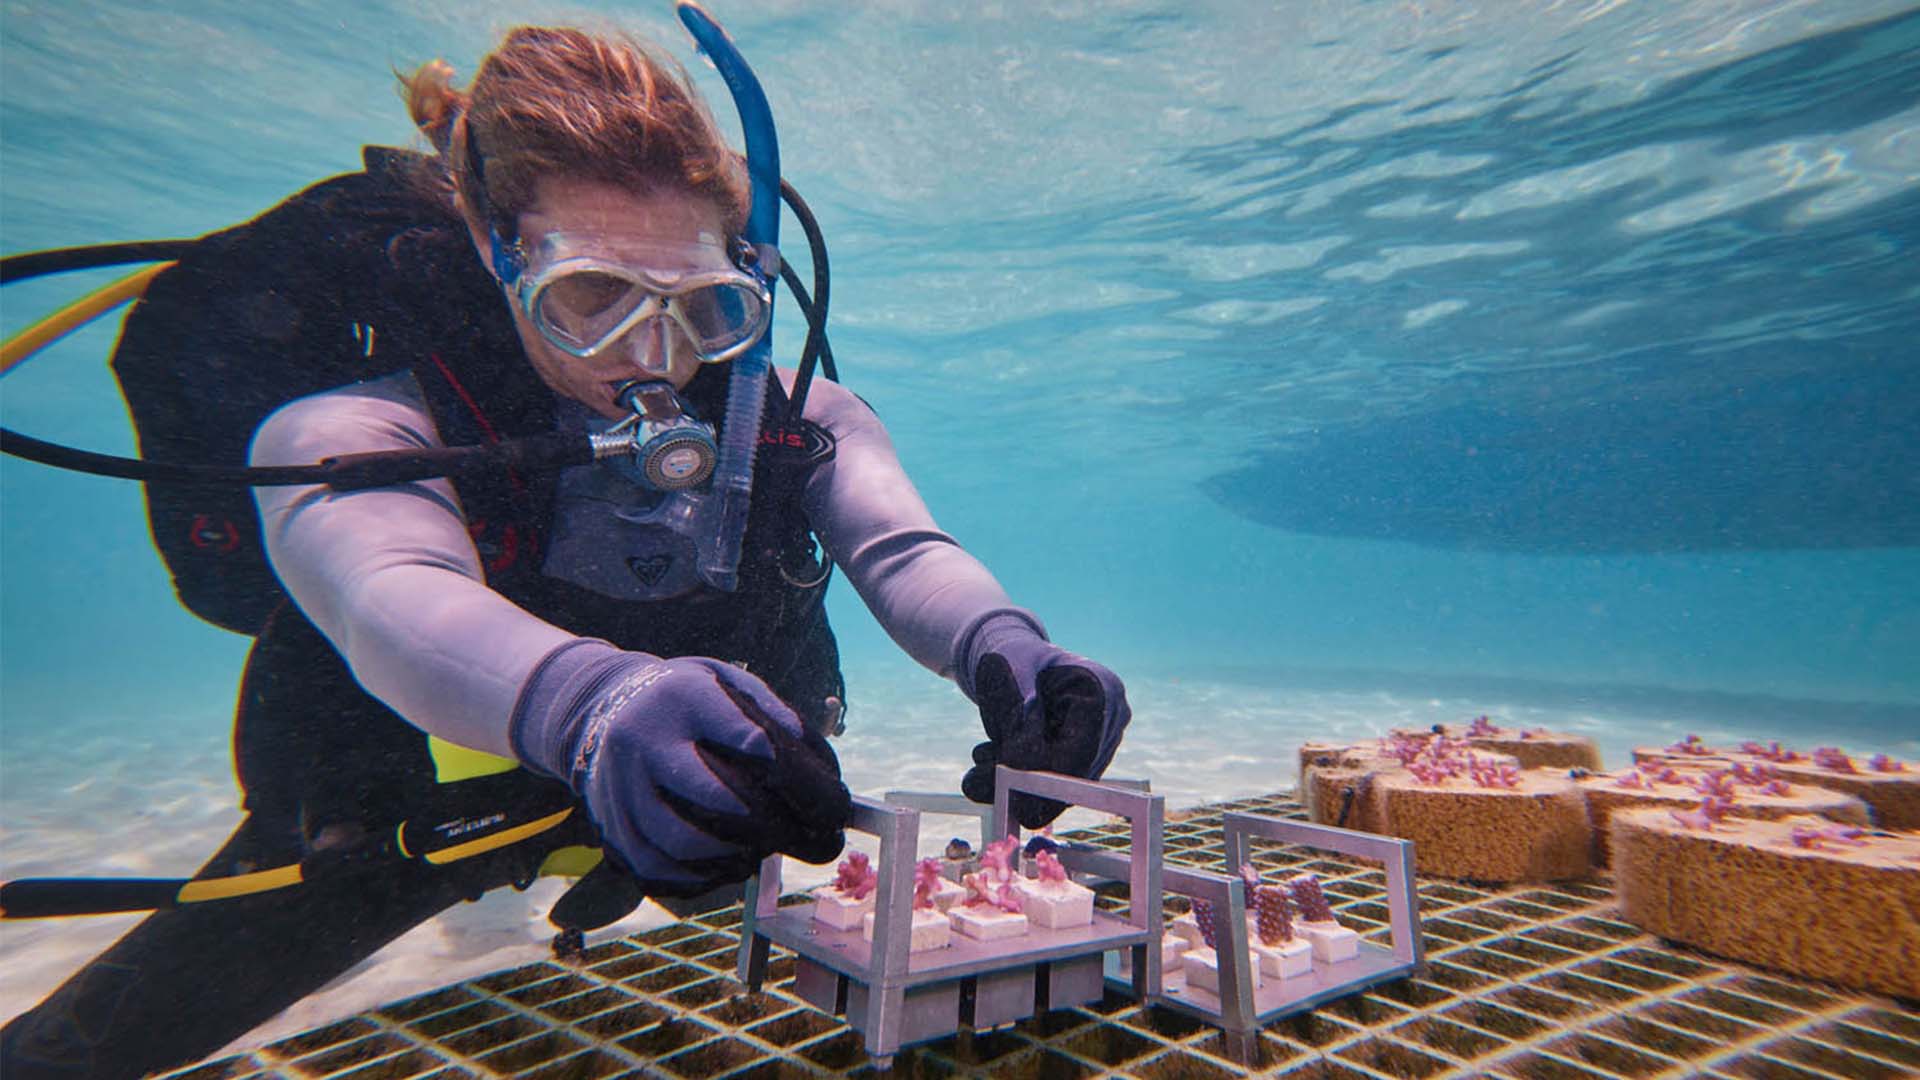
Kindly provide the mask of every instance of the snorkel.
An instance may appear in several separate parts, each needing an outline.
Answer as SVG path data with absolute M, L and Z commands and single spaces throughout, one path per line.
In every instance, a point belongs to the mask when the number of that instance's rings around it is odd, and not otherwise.
M 711 482 L 717 520 L 710 520 L 712 544 L 700 548 L 698 573 L 709 586 L 725 591 L 734 591 L 752 491 L 752 480 L 771 364 L 772 331 L 771 324 L 757 341 L 733 360 L 718 459 Z M 743 128 L 751 190 L 750 210 L 743 236 L 756 258 L 746 270 L 764 278 L 770 289 L 780 273 L 778 245 L 781 182 L 778 149 L 770 108 L 759 82 L 723 29 L 694 0 L 678 0 L 677 13 L 701 52 L 713 63 L 731 92 Z

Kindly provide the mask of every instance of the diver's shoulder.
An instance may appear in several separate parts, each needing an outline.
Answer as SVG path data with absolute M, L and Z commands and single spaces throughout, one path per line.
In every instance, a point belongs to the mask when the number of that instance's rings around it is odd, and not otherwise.
M 857 394 L 840 383 L 816 376 L 809 386 L 804 418 L 832 431 L 854 425 L 877 424 L 879 419 L 869 404 Z M 791 395 L 796 374 L 793 369 L 781 368 L 778 372 L 784 389 Z
M 255 432 L 250 450 L 250 460 L 257 465 L 312 464 L 335 454 L 439 446 L 441 441 L 417 381 L 410 372 L 399 372 L 382 377 L 353 383 L 289 401 L 269 415 Z

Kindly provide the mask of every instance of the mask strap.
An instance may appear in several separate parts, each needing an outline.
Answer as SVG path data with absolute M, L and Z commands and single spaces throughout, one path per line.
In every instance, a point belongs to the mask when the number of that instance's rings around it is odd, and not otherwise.
M 524 271 L 526 258 L 524 248 L 516 236 L 503 236 L 488 195 L 484 169 L 484 156 L 477 145 L 477 138 L 470 121 L 470 115 L 463 115 L 462 120 L 466 135 L 465 143 L 466 173 L 470 182 L 465 193 L 474 210 L 487 224 L 494 274 L 503 286 L 512 287 Z

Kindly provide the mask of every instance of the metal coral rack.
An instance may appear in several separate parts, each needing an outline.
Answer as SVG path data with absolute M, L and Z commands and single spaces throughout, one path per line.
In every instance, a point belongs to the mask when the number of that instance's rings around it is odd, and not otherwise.
M 738 976 L 752 990 L 766 983 L 771 949 L 777 945 L 795 953 L 794 993 L 824 1012 L 843 1016 L 864 1038 L 867 1051 L 883 1069 L 900 1047 L 952 1034 L 963 1028 L 984 1031 L 1044 1012 L 1095 1002 L 1103 996 L 1103 955 L 1115 950 L 1132 950 L 1137 966 L 1136 990 L 1144 997 L 1158 987 L 1159 902 L 1164 801 L 1160 796 L 1047 773 L 1024 772 L 1001 766 L 997 771 L 992 834 L 1018 835 L 1008 809 L 1013 794 L 1025 793 L 1128 819 L 1132 849 L 1148 853 L 1124 874 L 1135 896 L 1152 899 L 1124 918 L 1098 910 L 1089 925 L 1057 929 L 1034 927 L 1020 937 L 985 942 L 956 935 L 948 948 L 910 953 L 909 924 L 921 811 L 857 797 L 850 829 L 877 837 L 879 847 L 873 935 L 870 942 L 859 929 L 834 929 L 813 920 L 810 904 L 779 906 L 782 857 L 770 856 L 747 889 Z

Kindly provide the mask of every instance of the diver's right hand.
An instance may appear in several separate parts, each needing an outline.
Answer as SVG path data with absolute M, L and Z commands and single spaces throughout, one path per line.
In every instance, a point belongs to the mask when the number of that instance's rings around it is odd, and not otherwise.
M 816 863 L 826 863 L 840 854 L 852 805 L 832 749 L 758 678 L 723 661 L 702 657 L 664 659 L 584 639 L 566 643 L 545 657 L 521 692 L 509 729 L 514 752 L 527 767 L 566 782 L 583 801 L 611 853 L 620 857 L 650 895 L 691 896 L 750 877 L 764 857 L 777 851 Z

